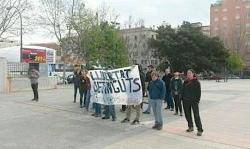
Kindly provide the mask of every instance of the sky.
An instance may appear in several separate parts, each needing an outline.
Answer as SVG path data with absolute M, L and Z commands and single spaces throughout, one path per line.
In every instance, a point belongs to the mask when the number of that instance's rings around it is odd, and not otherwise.
M 211 3 L 213 3 L 217 0 L 86 0 L 86 6 L 92 9 L 98 8 L 103 2 L 110 7 L 115 10 L 116 14 L 119 14 L 118 22 L 122 25 L 129 20 L 129 16 L 132 16 L 133 20 L 143 19 L 145 23 L 146 27 L 162 25 L 163 21 L 173 26 L 179 26 L 183 21 L 196 22 L 200 22 L 204 25 L 209 25 L 209 21 L 210 15 L 209 16 L 210 7 Z M 53 35 L 49 35 L 45 32 L 40 29 L 34 29 L 30 34 L 24 34 L 24 44 L 34 43 L 55 42 L 56 40 Z M 38 1 L 34 0 L 32 1 Z

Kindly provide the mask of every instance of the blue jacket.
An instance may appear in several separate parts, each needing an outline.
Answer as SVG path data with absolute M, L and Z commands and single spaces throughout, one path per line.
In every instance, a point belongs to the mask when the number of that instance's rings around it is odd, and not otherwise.
M 165 83 L 160 79 L 156 79 L 158 80 L 152 81 L 150 82 L 149 85 L 148 89 L 149 93 L 149 95 L 150 99 L 155 100 L 159 99 L 163 100 L 165 97 L 166 92 L 166 88 Z

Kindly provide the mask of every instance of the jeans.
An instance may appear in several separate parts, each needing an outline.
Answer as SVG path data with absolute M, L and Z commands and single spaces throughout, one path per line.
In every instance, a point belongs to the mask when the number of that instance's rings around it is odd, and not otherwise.
M 38 96 L 38 83 L 34 84 L 31 84 L 32 89 L 33 91 L 35 101 L 36 99 L 37 101 L 39 97 Z
M 90 99 L 91 93 L 90 95 L 90 90 L 88 90 L 84 92 L 84 105 L 88 110 L 89 107 Z
M 173 109 L 174 107 L 173 99 L 171 93 L 171 91 L 166 90 L 166 93 L 165 100 L 167 103 L 167 107 Z
M 146 111 L 144 112 L 149 112 L 150 114 L 151 110 L 151 105 L 149 93 L 148 94 L 148 107 Z
M 153 111 L 154 116 L 155 120 L 155 124 L 158 125 L 163 125 L 162 109 L 162 100 L 160 99 L 152 99 L 150 100 Z
M 95 114 L 101 115 L 101 104 L 97 103 L 93 103 L 94 105 L 95 110 Z
M 105 105 L 105 116 L 106 118 L 110 118 L 110 114 L 112 118 L 112 119 L 116 119 L 115 106 L 113 105 Z

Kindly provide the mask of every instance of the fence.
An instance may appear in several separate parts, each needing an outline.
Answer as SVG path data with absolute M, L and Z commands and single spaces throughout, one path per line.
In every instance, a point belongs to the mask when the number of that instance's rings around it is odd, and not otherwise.
M 29 63 L 22 63 L 12 62 L 8 62 L 7 65 L 7 72 L 8 92 L 18 91 L 31 90 L 29 78 L 28 80 L 28 73 L 30 65 Z M 39 89 L 50 89 L 57 88 L 57 78 L 55 77 L 48 77 L 43 74 L 43 76 L 41 73 L 39 80 Z M 47 64 L 41 64 L 41 66 L 45 65 Z M 39 67 L 40 66 L 36 67 L 39 68 Z M 41 69 L 43 68 L 42 66 Z M 47 68 L 46 66 L 45 69 Z M 38 63 L 37 65 L 39 65 Z
M 28 77 L 28 73 L 29 65 L 28 63 L 19 63 L 13 62 L 9 62 L 7 63 L 8 73 L 8 77 L 13 78 L 26 78 Z

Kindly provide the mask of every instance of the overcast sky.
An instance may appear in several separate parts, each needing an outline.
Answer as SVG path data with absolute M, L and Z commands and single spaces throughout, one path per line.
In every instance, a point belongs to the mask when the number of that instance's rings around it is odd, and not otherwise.
M 201 22 L 205 25 L 209 25 L 209 12 L 211 3 L 213 3 L 217 0 L 86 0 L 86 6 L 95 9 L 99 6 L 104 2 L 112 8 L 115 9 L 116 13 L 119 14 L 119 20 L 117 20 L 122 24 L 128 20 L 129 16 L 132 16 L 136 20 L 140 18 L 144 19 L 145 23 L 147 27 L 155 25 L 155 26 L 160 25 L 164 21 L 174 26 L 181 24 L 184 20 L 191 22 Z M 51 35 L 47 35 L 40 33 L 41 29 L 37 30 L 34 30 L 32 33 L 24 35 L 24 43 L 28 44 L 29 43 L 38 43 L 56 41 Z M 33 0 L 36 1 L 38 0 Z

